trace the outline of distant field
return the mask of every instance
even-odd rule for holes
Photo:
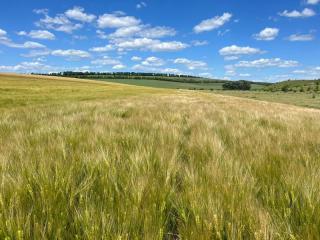
[[[161,90],[158,90],[150,88],[141,88],[109,83],[87,80],[79,80],[71,78],[46,77],[44,76],[33,76],[25,75],[23,81],[19,75],[0,75],[0,108],[5,107],[28,106],[36,104],[46,104],[51,103],[55,104],[67,102],[106,99],[113,99],[118,97],[133,96],[149,93],[161,93]]]
[[[131,79],[95,79],[101,81],[118,83],[125,84],[140,86],[144,86],[157,88],[178,89],[185,89],[206,90],[222,90],[222,87],[223,83],[216,82],[212,83],[195,83],[167,81],[155,80],[147,80],[141,79],[143,80]],[[252,90],[258,90],[263,88],[265,86],[256,84],[252,84]]]
[[[283,92],[255,91],[218,91],[217,94],[220,94],[232,96],[247,98],[258,100],[274,102],[289,104],[305,107],[315,108],[320,109],[320,92],[318,93],[302,92]]]
[[[285,81],[273,84],[265,88],[266,90],[275,91],[297,92],[320,92],[320,80],[291,80],[289,81]]]
[[[320,137],[320,110],[216,94],[211,92],[147,88],[106,82],[32,76],[0,75],[0,239],[115,239],[119,240],[144,239],[175,239],[319,239],[320,233]]]

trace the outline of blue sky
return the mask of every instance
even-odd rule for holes
[[[289,79],[309,79],[320,78],[320,46],[319,42],[320,20],[320,0],[271,0],[267,1],[237,0],[199,0],[195,1],[171,0],[146,0],[142,1],[130,0],[94,0],[90,1],[80,0],[59,1],[55,0],[13,0],[1,2],[0,29],[0,72],[52,72],[72,70],[77,71],[125,71],[188,74],[231,80],[242,79],[273,82]]]

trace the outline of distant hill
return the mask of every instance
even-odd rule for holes
[[[265,87],[264,90],[269,91],[274,91],[293,92],[320,92],[320,79],[316,80],[290,80],[277,83],[275,83],[271,85]]]
[[[54,76],[71,77],[73,78],[88,79],[127,84],[141,86],[146,86],[159,88],[178,89],[201,90],[222,90],[222,85],[229,80],[214,79],[195,76],[187,75],[168,74],[156,73],[147,73],[125,72],[113,72],[109,73],[93,72],[77,72],[67,71],[69,72],[52,73],[46,75]],[[255,82],[249,81],[252,86],[252,90],[260,90],[267,86],[271,83]]]

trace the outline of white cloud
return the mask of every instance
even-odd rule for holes
[[[126,66],[122,64],[118,64],[112,67],[114,70],[119,70],[127,68],[126,67]]]
[[[159,38],[171,36],[175,36],[176,34],[176,33],[175,29],[168,27],[160,26],[156,26],[158,27],[148,27],[142,30],[142,31],[137,35],[141,37],[152,38]]]
[[[287,10],[286,10],[281,13],[279,13],[280,16],[292,18],[305,18],[315,16],[316,14],[312,9],[306,8],[304,10],[300,12],[296,10],[291,11],[291,12]]]
[[[105,52],[114,50],[114,46],[109,44],[108,45],[101,47],[96,47],[90,48],[90,51],[95,52]]]
[[[209,78],[213,78],[213,75],[210,73],[204,72],[206,73],[200,73],[199,75],[200,77]]]
[[[160,72],[170,74],[181,75],[182,73],[182,71],[178,69],[174,68],[164,68],[166,69],[161,69]]]
[[[178,58],[174,60],[174,63],[177,64],[181,64],[186,66],[189,70],[202,69],[207,69],[207,63],[206,63],[202,61],[197,61],[191,60],[184,58]]]
[[[66,50],[62,50],[58,49],[60,50],[55,50],[50,53],[54,56],[65,57],[67,57],[69,59],[86,58],[89,58],[90,56],[90,54],[88,52],[81,50],[70,49]]]
[[[51,54],[51,51],[44,49],[46,50],[31,50],[29,53],[25,54],[21,54],[21,56],[26,57],[34,58],[35,57],[41,57],[46,56]]]
[[[122,38],[135,37],[156,38],[160,38],[170,36],[174,36],[176,33],[175,29],[168,27],[161,26],[155,27],[151,27],[148,25],[137,25],[135,26],[123,27],[119,28],[113,33],[109,35],[109,38]]]
[[[142,59],[143,58],[136,56],[134,56],[130,59],[133,61],[141,61]]]
[[[224,31],[220,30],[219,30],[217,34],[220,38],[221,37],[225,35],[231,31],[230,29],[225,29],[227,30],[222,30]]]
[[[96,31],[98,38],[103,39],[108,39],[108,35],[104,32],[100,30],[98,30]]]
[[[118,49],[123,50],[137,50],[135,49],[144,50],[148,50],[156,52],[165,51],[178,51],[186,48],[190,45],[181,42],[175,41],[163,42],[159,40],[147,38],[136,38],[134,39],[115,39],[113,43]]]
[[[240,59],[239,58],[239,56],[225,56],[224,59],[226,61],[232,61]]]
[[[319,79],[320,77],[320,66],[314,66],[312,67],[308,67],[305,69],[294,70],[292,73],[295,75],[299,75],[298,79]]]
[[[136,26],[131,26],[118,28],[115,32],[109,35],[109,38],[119,38],[130,37],[136,35],[142,30],[142,27],[139,25],[134,25]]]
[[[260,40],[269,41],[273,40],[277,37],[279,33],[279,29],[277,28],[267,28],[263,29],[260,33],[254,35],[255,39]]]
[[[1,29],[0,30],[0,37],[6,36],[7,34],[7,32],[5,30]]]
[[[260,59],[252,61],[241,61],[233,66],[236,66],[234,67],[251,68],[258,68],[275,67],[284,68],[291,67],[295,67],[299,65],[299,63],[298,61],[290,60],[283,60],[279,58],[272,58],[270,59]]]
[[[34,39],[38,39],[53,40],[55,39],[55,35],[52,33],[46,30],[33,30],[28,33],[24,31],[22,31],[18,32],[18,35],[23,36],[27,36]]]
[[[314,40],[314,35],[310,34],[292,34],[294,35],[290,35],[288,38],[289,41],[310,41]]]
[[[242,77],[251,77],[251,74],[247,73],[240,73],[239,76]]]
[[[45,14],[44,17],[37,22],[36,21],[36,26],[44,28],[67,33],[71,33],[74,31],[79,29],[83,27],[83,25],[81,24],[77,24],[73,23],[63,14],[59,14],[54,17],[50,17],[49,15]]]
[[[40,62],[22,62],[22,63],[15,65],[12,66],[0,65],[0,71],[3,72],[31,72],[35,71],[42,72],[49,71],[53,68]]]
[[[155,67],[163,66],[165,63],[166,62],[162,59],[152,56],[153,57],[149,57],[144,60],[141,64],[145,66],[157,66]]]
[[[204,46],[209,44],[209,42],[205,40],[206,41],[195,40],[190,43],[194,46]]]
[[[315,5],[319,3],[320,3],[320,0],[307,0],[307,4],[314,5]]]
[[[210,31],[218,28],[222,26],[226,23],[232,18],[232,14],[228,13],[225,13],[221,16],[217,16],[213,18],[202,21],[201,23],[195,26],[193,30],[194,30],[195,33],[200,33],[206,31]]]
[[[154,42],[150,47],[149,45],[150,50],[155,52],[168,51],[177,51],[182,50],[188,47],[189,45],[186,44],[181,42],[175,41],[165,42],[161,42],[157,40],[154,40]]]
[[[2,39],[0,37],[0,44],[2,44],[8,47],[14,48],[29,49],[45,48],[46,46],[43,45],[39,43],[30,41],[25,42],[21,44],[12,42],[10,39],[6,38]]]
[[[147,5],[145,2],[141,2],[137,4],[136,7],[138,9],[140,9],[148,6]]]
[[[45,8],[46,9],[34,9],[33,12],[37,14],[41,14],[46,15],[48,14],[49,10]]]
[[[232,45],[223,48],[219,50],[220,55],[224,56],[233,55],[231,56],[242,55],[250,55],[264,53],[260,49],[254,48],[248,46],[244,47],[240,47],[236,45]]]
[[[10,38],[7,37],[7,32],[4,30],[0,29],[0,44],[4,45],[8,47],[14,48],[29,49],[46,48],[46,46],[37,42],[29,41],[22,43],[17,43],[13,42]]]
[[[305,70],[296,70],[292,72],[295,74],[304,74],[308,72]]]
[[[125,16],[124,13],[120,12],[116,12],[116,13],[100,15],[97,21],[99,29],[100,28],[117,28],[134,26],[139,25],[141,21],[138,19],[132,16]]]
[[[75,7],[72,9],[70,9],[65,12],[65,14],[68,18],[79,21],[84,22],[90,23],[91,22],[96,19],[96,16],[92,14],[88,14],[84,12],[84,8],[80,7]]]
[[[122,64],[119,60],[110,58],[111,57],[105,56],[101,59],[99,59],[91,61],[91,64],[96,65],[104,66],[108,65],[112,65],[114,66],[118,65],[122,65]]]
[[[150,72],[157,73],[174,74],[178,75],[180,74],[184,74],[179,69],[173,68],[161,68],[146,66],[139,64],[132,66],[132,70],[137,71]]]

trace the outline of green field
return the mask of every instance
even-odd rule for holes
[[[297,105],[297,106],[314,108],[319,109],[320,109],[320,91],[319,93],[307,92],[284,92],[254,91],[216,91],[213,93],[246,98],[248,98],[258,100],[288,104]]]
[[[116,83],[133,85],[138,86],[143,86],[156,88],[175,89],[200,89],[207,90],[214,89],[212,90],[222,89],[222,83],[186,83],[170,81],[153,80],[149,80],[141,79],[143,80],[131,79],[104,79],[100,81],[103,81]]]
[[[265,90],[272,91],[277,91],[296,92],[320,92],[320,80],[290,80],[288,81],[284,81],[272,84],[272,85],[266,87]]]
[[[178,82],[174,81],[166,80],[167,81],[144,79],[101,79],[97,78],[96,80],[116,83],[133,85],[138,86],[144,86],[156,88],[174,89],[205,90],[222,90],[222,88],[223,82],[203,83]],[[264,85],[256,84],[252,84],[252,90],[257,90],[261,89],[265,87]]]
[[[216,94],[211,92],[147,88],[106,82],[32,76],[0,75],[0,239],[115,239],[119,240],[144,239],[258,239],[320,239],[320,150],[320,110]]]
[[[222,91],[222,87],[223,83],[186,83],[169,81],[151,80],[122,79],[103,79],[102,81],[124,84],[157,88],[170,89],[176,89],[199,90],[214,91],[214,93],[219,94],[240,97],[266,101],[274,102],[297,105],[298,106],[314,108],[320,108],[320,93],[309,92],[306,90],[310,87],[305,87],[306,91],[302,92],[298,91],[295,92],[291,91],[285,92],[281,91],[281,87],[283,84],[277,83],[277,91],[267,91],[274,85],[266,86],[259,84],[252,84],[251,83],[252,87],[251,91]],[[304,85],[311,84],[313,89],[317,86],[315,81],[308,81],[304,84],[304,81],[297,81],[294,83],[292,83],[297,89]]]

